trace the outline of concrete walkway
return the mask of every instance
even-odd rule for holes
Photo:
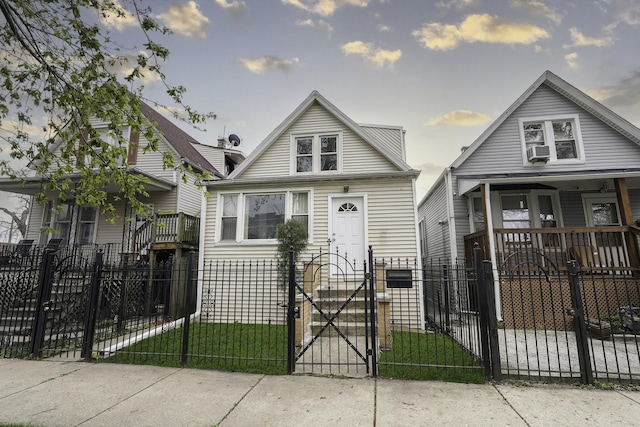
[[[0,358],[0,423],[23,423],[38,426],[388,426],[450,425],[569,426],[638,425],[640,418],[640,391],[585,389],[573,386],[553,386],[477,385],[367,378],[350,379],[309,376],[270,376],[187,369],[109,364],[92,364],[74,361],[29,361]]]

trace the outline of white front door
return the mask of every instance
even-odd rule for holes
[[[619,209],[616,195],[612,194],[585,194],[583,197],[586,220],[588,227],[610,226],[621,226]],[[625,244],[622,234],[618,233],[592,233],[592,241],[597,245],[599,262],[601,266],[610,265],[618,267],[624,265],[628,265],[628,260],[626,256],[627,251],[623,248]]]
[[[330,237],[332,254],[338,253],[337,260],[332,260],[333,267],[332,273],[340,273],[353,274],[353,270],[362,270],[365,259],[364,204],[364,200],[362,196],[356,196],[354,197],[336,197],[332,199],[332,228]]]

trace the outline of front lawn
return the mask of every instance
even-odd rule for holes
[[[441,333],[434,333],[399,331],[394,331],[391,351],[381,352],[378,372],[380,376],[392,378],[412,380],[438,380],[463,383],[476,383],[480,384],[485,382],[483,368],[480,362],[476,361],[470,354],[448,336]]]
[[[270,374],[286,374],[287,356],[287,330],[285,325],[195,323],[190,325],[187,363],[184,367]],[[184,329],[180,327],[141,341],[120,350],[114,355],[105,359],[106,362],[181,367],[182,341]]]

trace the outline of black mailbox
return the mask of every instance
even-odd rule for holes
[[[386,269],[386,276],[387,288],[412,288],[412,270],[408,269]]]

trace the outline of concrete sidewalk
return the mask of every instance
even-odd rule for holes
[[[638,425],[640,421],[640,391],[608,391],[567,386],[538,385],[523,387],[508,385],[477,385],[382,379],[350,379],[307,376],[270,376],[187,369],[61,361],[27,361],[12,359],[0,359],[0,423],[22,423],[40,426],[203,426],[383,426],[454,425],[567,426]]]

